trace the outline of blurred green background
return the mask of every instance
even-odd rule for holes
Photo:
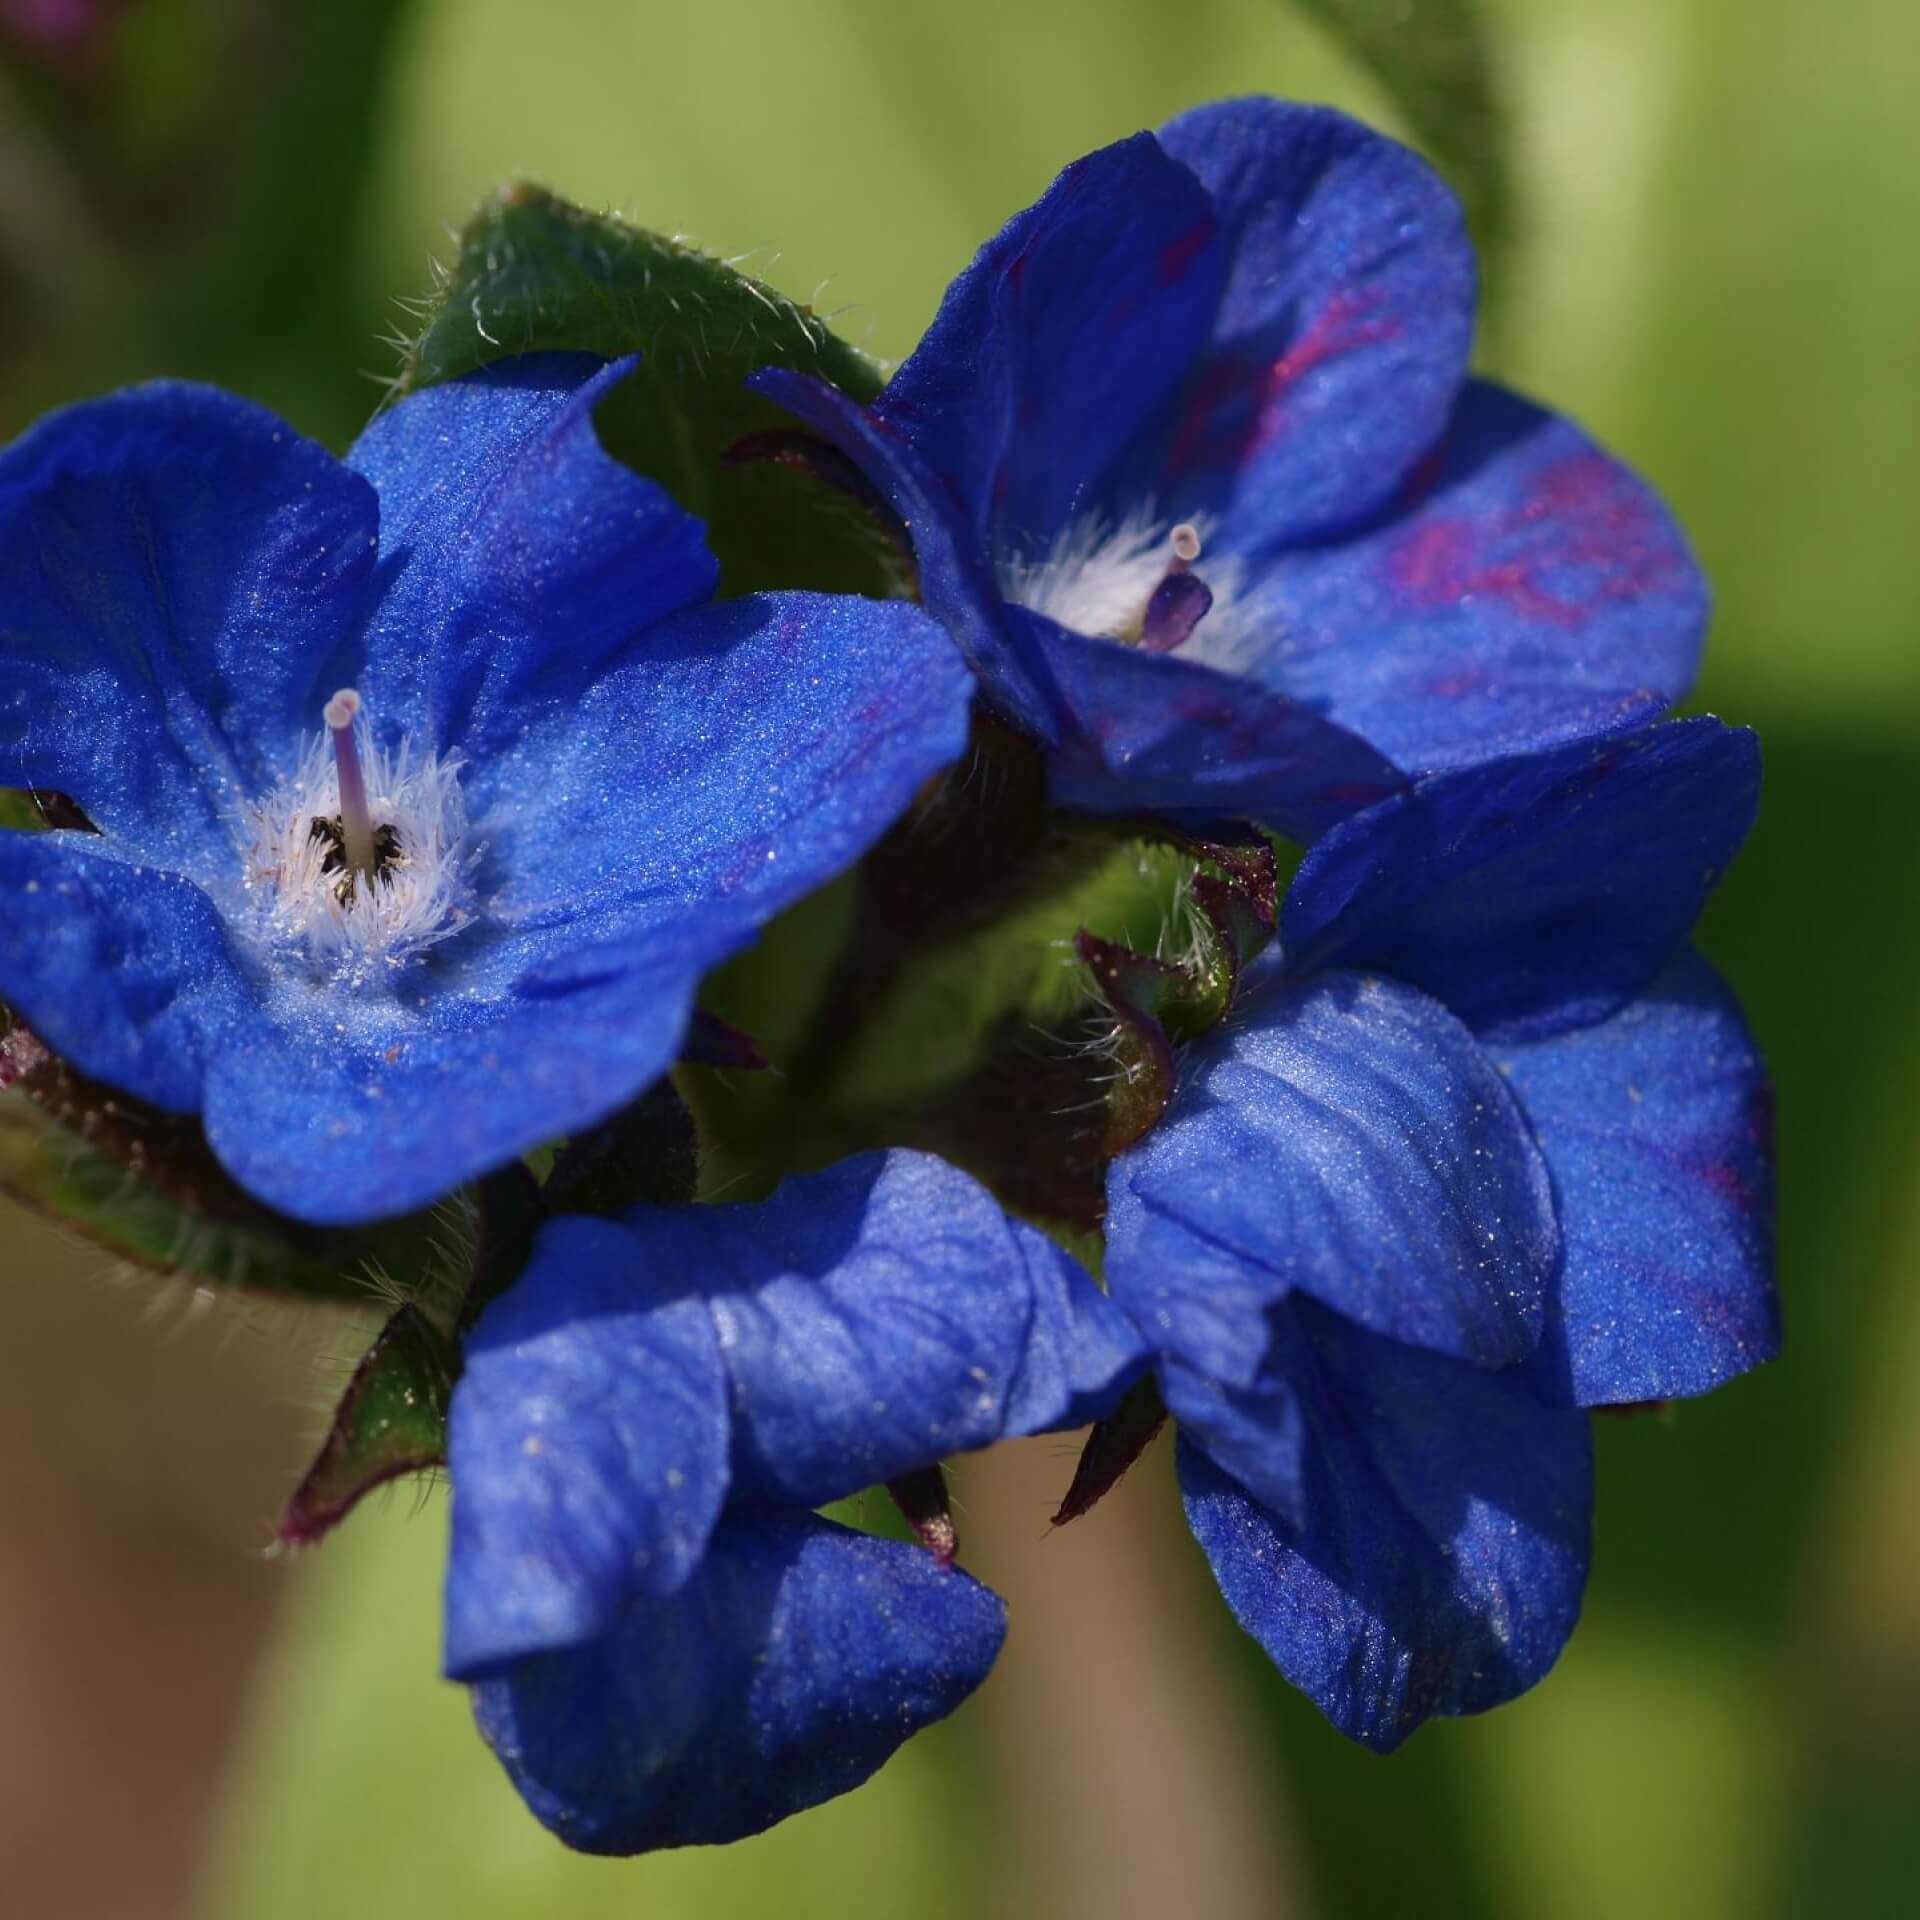
[[[404,1917],[1040,1914],[1722,1916],[1910,1913],[1920,1874],[1920,949],[1920,244],[1920,48],[1908,0],[1489,0],[1484,12],[1511,106],[1514,245],[1485,364],[1578,416],[1656,480],[1697,539],[1720,603],[1699,704],[1762,730],[1769,770],[1762,824],[1707,919],[1704,943],[1740,989],[1778,1076],[1788,1357],[1674,1417],[1602,1420],[1597,1563],[1582,1629],[1547,1683],[1489,1719],[1430,1727],[1388,1762],[1346,1746],[1239,1640],[1177,1524],[1164,1450],[1077,1532],[1041,1538],[1070,1460],[1050,1442],[970,1467],[961,1481],[970,1562],[1013,1597],[1013,1646],[983,1694],[856,1795],[733,1850],[605,1864],[568,1857],[521,1812],[434,1666],[444,1501],[396,1496],[293,1566],[253,1558],[311,1427],[312,1371],[352,1353],[353,1331],[183,1297],[155,1315],[93,1259],[0,1215],[7,1328],[0,1365],[0,1850],[21,1913],[397,1920]],[[184,371],[235,385],[341,446],[374,404],[403,310],[475,197],[512,175],[691,238],[815,304],[871,353],[903,355],[973,247],[1073,155],[1209,97],[1252,89],[1329,100],[1398,127],[1379,89],[1280,0],[983,0],[948,10],[871,0],[713,0],[686,10],[608,0],[345,0],[323,9],[145,0],[84,41],[10,50],[0,68],[0,430],[127,377]],[[36,10],[9,0],[0,39]]]

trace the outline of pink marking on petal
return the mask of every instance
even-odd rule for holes
[[[1426,684],[1426,690],[1437,698],[1452,699],[1488,691],[1492,685],[1492,676],[1482,669],[1462,669],[1455,672],[1433,677]]]
[[[1333,361],[1397,336],[1401,324],[1389,315],[1370,316],[1383,299],[1376,289],[1360,288],[1336,293],[1277,359],[1251,353],[1245,348],[1223,351],[1204,370],[1189,395],[1168,461],[1174,473],[1183,473],[1200,464],[1238,466],[1269,445],[1285,426],[1296,389],[1311,375]]]
[[[1163,286],[1171,286],[1180,280],[1207,248],[1216,230],[1214,221],[1209,217],[1161,248],[1158,264],[1159,278]]]
[[[1584,451],[1556,461],[1533,476],[1520,502],[1476,517],[1436,516],[1412,524],[1391,546],[1387,559],[1389,577],[1402,598],[1422,608],[1440,609],[1474,599],[1503,600],[1517,617],[1563,628],[1581,624],[1605,608],[1686,588],[1690,577],[1683,554],[1630,476],[1596,451]],[[1548,572],[1560,577],[1551,589],[1541,579]]]

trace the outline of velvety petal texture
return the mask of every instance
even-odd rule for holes
[[[1296,875],[1283,912],[1282,930],[1293,965],[1377,968],[1436,996],[1476,1030],[1507,1040],[1540,1037],[1605,1018],[1644,988],[1681,947],[1702,905],[1742,843],[1757,811],[1761,761],[1753,734],[1701,717],[1523,755],[1436,777],[1344,823],[1312,849]]]
[[[1223,263],[1218,221],[1200,184],[1148,134],[1140,134],[1070,164],[1038,203],[1013,217],[950,287],[928,332],[875,405],[878,420],[911,442],[926,467],[970,510],[971,532],[997,548],[1042,551],[1080,506],[1111,460],[1172,390],[1205,340],[1220,299]]]
[[[896,512],[913,542],[924,600],[969,659],[993,708],[1048,747],[1057,804],[1081,812],[1158,815],[1190,826],[1249,819],[1307,841],[1402,779],[1644,724],[1686,690],[1697,664],[1707,594],[1684,540],[1650,489],[1567,422],[1468,374],[1476,274],[1458,202],[1419,156],[1334,110],[1252,98],[1209,105],[1073,164],[956,279],[929,334],[871,411],[794,374],[763,372],[754,383],[852,458]],[[1200,545],[1186,625],[1148,637],[1148,612],[1174,532],[1189,523]]]
[[[1210,1336],[1172,1350],[1229,1381],[1246,1382],[1263,1357],[1257,1343],[1235,1354],[1222,1318],[1234,1305],[1267,1307],[1301,1291],[1381,1334],[1488,1367],[1524,1360],[1536,1344],[1559,1246],[1546,1170],[1513,1098],[1466,1028],[1432,999],[1388,979],[1338,973],[1262,991],[1187,1054],[1174,1104],[1158,1127],[1112,1167],[1106,1273],[1115,1297],[1155,1336],[1197,1322]],[[1214,1251],[1202,1262],[1174,1259],[1160,1222]]]
[[[993,707],[1050,744],[1049,787],[1055,805],[1086,813],[1158,815],[1201,827],[1250,818],[1302,839],[1312,839],[1334,821],[1404,787],[1399,771],[1365,742],[1284,695],[1266,694],[1197,660],[1133,649],[1065,629],[1050,618],[1004,600],[953,492],[928,471],[893,419],[866,412],[829,386],[770,369],[755,376],[753,385],[840,446],[874,481],[913,536],[925,603],[959,644]]]
[[[1682,535],[1652,490],[1569,423],[1496,386],[1473,380],[1462,391],[1444,436],[1384,512],[1352,534],[1276,552],[1249,594],[1259,618],[1244,620],[1233,663],[1251,678],[1320,708],[1407,768],[1429,772],[1653,719],[1691,686],[1708,617],[1708,591]],[[1193,649],[1206,658],[1204,622]]]
[[[465,1368],[454,1396],[448,1441],[454,1492],[444,1663],[451,1678],[473,1678],[522,1653],[581,1644],[610,1629],[634,1594],[659,1597],[677,1592],[699,1565],[728,1490],[730,1431],[726,1376],[706,1305],[612,1222],[563,1217],[544,1228],[536,1257],[521,1280],[490,1306],[465,1342]]]
[[[230,950],[224,925],[203,892],[179,875],[139,867],[104,850],[101,838],[76,832],[32,833],[0,831],[0,897],[6,928],[0,943],[0,996],[24,1011],[44,1041],[90,1075],[167,1111],[188,1112],[199,1106],[211,1024],[246,1026],[256,1013],[247,986]]]
[[[991,1592],[914,1546],[863,1536],[812,1515],[759,1513],[722,1523],[693,1581],[668,1599],[635,1595],[609,1632],[588,1644],[520,1661],[473,1689],[479,1727],[535,1814],[572,1847],[608,1855],[741,1838],[860,1784],[909,1736],[950,1713],[987,1674],[1004,1635],[1004,1608]]]
[[[634,1209],[618,1221],[559,1219],[544,1226],[525,1271],[471,1332],[449,1432],[455,1517],[446,1614],[446,1671],[472,1684],[481,1725],[535,1811],[575,1846],[614,1852],[737,1837],[858,1783],[908,1734],[951,1709],[986,1673],[1003,1632],[999,1601],[922,1550],[847,1533],[806,1509],[1001,1437],[1094,1418],[1110,1409],[1146,1358],[1138,1333],[1077,1264],[1032,1230],[1008,1220],[982,1187],[930,1155],[869,1155],[788,1182],[760,1204]]]
[[[1489,1049],[1523,1106],[1554,1181],[1564,1248],[1558,1295],[1536,1373],[1555,1396],[1579,1405],[1653,1401],[1702,1393],[1775,1356],[1780,1342],[1779,1306],[1773,1279],[1772,1097],[1768,1076],[1734,998],[1705,962],[1690,953],[1666,969],[1643,995],[1604,1022],[1537,1042]]]
[[[748,384],[846,454],[874,486],[912,540],[922,600],[957,645],[995,711],[1046,743],[1059,740],[1071,725],[1065,699],[1034,628],[1010,618],[973,508],[928,466],[904,428],[821,381],[783,369],[769,367],[750,376]]]
[[[573,1642],[599,1626],[623,1583],[663,1592],[684,1581],[729,1484],[741,1502],[815,1507],[1005,1436],[1084,1422],[1107,1410],[1144,1362],[1144,1346],[1128,1318],[1052,1242],[1008,1217],[977,1182],[928,1154],[866,1155],[790,1181],[760,1204],[635,1209],[617,1222],[559,1220],[544,1229],[526,1272],[477,1325],[454,1405],[455,1542],[449,1592],[448,1669],[460,1677],[502,1654]]]
[[[593,409],[637,364],[637,357],[609,363],[577,354],[541,354],[505,361],[422,391],[377,416],[349,453],[348,465],[371,481],[380,500],[381,594],[363,635],[347,638],[328,666],[329,685],[356,685],[381,726],[421,731],[477,757],[498,750],[534,712],[565,705],[641,632],[666,616],[709,599],[719,575],[701,526],[658,485],[616,462],[597,442]]]
[[[1369,1334],[1308,1301],[1277,1314],[1272,1401],[1294,1400],[1302,1460],[1297,1518],[1262,1505],[1189,1439],[1181,1440],[1180,1473],[1189,1522],[1238,1621],[1343,1733],[1381,1751],[1391,1750],[1429,1716],[1478,1712],[1513,1697],[1542,1678],[1576,1621],[1590,1555],[1591,1457],[1586,1416],[1540,1403],[1521,1368],[1487,1371]]]
[[[0,781],[59,785],[106,830],[50,835],[0,861],[0,908],[24,928],[43,926],[54,898],[100,920],[0,948],[0,994],[84,1070],[177,1110],[203,1110],[213,1150],[264,1201],[318,1225],[364,1221],[416,1207],[544,1140],[604,1119],[672,1064],[700,976],[778,912],[851,864],[965,742],[972,683],[947,640],[918,608],[823,596],[775,595],[699,607],[715,575],[697,522],[598,447],[591,413],[625,365],[540,355],[409,397],[380,417],[345,467],[258,410],[196,388],[141,389],[59,415],[0,458],[8,606],[0,612]],[[392,943],[366,934],[399,897],[376,877],[337,912],[305,829],[338,803],[319,723],[323,701],[345,683],[360,689],[372,793],[406,828],[400,871],[426,902]]]
[[[1057,806],[1092,814],[1152,815],[1198,828],[1248,819],[1308,842],[1345,816],[1399,791],[1406,783],[1395,768],[1361,740],[1306,707],[1178,655],[1144,651],[1075,633],[1023,608],[1008,608],[1008,621],[1032,636],[1023,653],[1044,659],[1064,717],[1061,733],[1049,760],[1049,795]]]
[[[1224,293],[1150,464],[1136,451],[1122,471],[1179,510],[1211,509],[1226,547],[1252,554],[1358,518],[1381,504],[1439,434],[1467,368],[1476,293],[1475,266],[1458,201],[1420,157],[1334,109],[1249,97],[1196,108],[1160,129],[1159,145],[1198,179],[1224,232],[1228,265]]]
[[[225,847],[228,815],[274,780],[299,731],[318,728],[319,703],[307,698],[317,660],[359,618],[378,556],[379,506],[369,484],[266,410],[209,387],[163,381],[55,412],[0,455],[0,786],[47,786],[79,797],[92,819],[137,857],[198,877]]]

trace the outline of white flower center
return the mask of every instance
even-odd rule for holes
[[[459,931],[471,919],[470,882],[478,851],[469,846],[458,755],[417,754],[407,740],[392,754],[372,744],[359,714],[359,696],[343,690],[326,707],[327,728],[311,741],[293,778],[249,810],[244,879],[264,941],[278,948],[300,950],[323,976],[350,984],[365,984]]]
[[[1171,523],[1147,503],[1117,523],[1095,513],[1072,522],[1041,559],[1008,558],[998,565],[999,584],[1004,597],[1079,633],[1135,645],[1157,645],[1148,614],[1169,577],[1187,570],[1204,552],[1208,528],[1203,520]],[[1166,650],[1184,645],[1187,633],[1206,640],[1190,649],[1214,662],[1233,650],[1240,626],[1238,601],[1244,569],[1238,558],[1208,556],[1200,566],[1212,600]]]

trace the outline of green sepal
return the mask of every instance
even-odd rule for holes
[[[22,789],[0,788],[0,830],[25,831],[40,831],[45,829],[46,824],[32,794]]]
[[[0,788],[0,830],[37,832],[58,829],[98,833],[81,808],[67,795],[54,790]]]
[[[318,1456],[283,1511],[276,1534],[288,1546],[310,1546],[329,1532],[375,1487],[402,1476],[443,1466],[446,1458],[446,1424],[459,1358],[453,1343],[417,1308],[408,1304],[392,1315],[354,1372]]]
[[[241,1189],[214,1159],[196,1117],[166,1114],[78,1073],[0,1008],[0,1191],[89,1239],[113,1255],[163,1275],[281,1295],[362,1301],[383,1286],[401,1285],[430,1268],[443,1227],[430,1212],[355,1230],[317,1229],[276,1214]]]
[[[1144,1137],[1162,1116],[1174,1090],[1175,1066],[1169,1035],[1172,1014],[1190,995],[1193,983],[1183,969],[1083,931],[1076,941],[1077,950],[1115,1021],[1111,1047],[1114,1069],[1106,1097],[1105,1151],[1113,1157]]]
[[[610,453],[663,485],[684,508],[704,519],[727,596],[776,587],[890,595],[902,586],[897,552],[886,529],[844,495],[777,460],[726,461],[728,450],[752,436],[792,430],[789,417],[745,388],[747,374],[774,365],[816,376],[865,402],[877,394],[883,378],[874,363],[839,339],[804,305],[681,242],[573,206],[536,186],[514,183],[483,204],[462,231],[453,267],[433,300],[396,383],[401,395],[509,355],[564,348],[612,357],[639,352],[641,366],[601,407],[595,424]]]
[[[1056,1232],[1096,1234],[1104,1217],[1109,1137],[1108,1101],[1116,1067],[1111,1016],[1091,1002],[1065,1021],[1040,1028],[1022,1012],[1009,1014],[989,1033],[979,1061],[964,1076],[861,1113],[844,1150],[892,1144],[936,1153],[979,1179],[1011,1210]]]

